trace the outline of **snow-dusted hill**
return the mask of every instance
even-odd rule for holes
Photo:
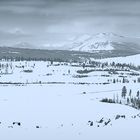
[[[75,46],[72,49],[72,50],[77,51],[86,51],[88,52],[96,50],[112,50],[114,49],[112,45],[111,44],[111,40],[110,42],[109,37],[113,34],[109,34],[101,33],[103,34],[98,34],[93,36],[87,35],[80,36],[77,40],[75,40],[73,44]]]
[[[83,35],[79,37],[76,38],[71,44],[71,50],[74,51],[92,52],[99,51],[106,51],[119,50],[123,50],[127,48],[127,49],[131,48],[129,49],[135,49],[136,47],[140,49],[140,45],[138,45],[136,39],[134,39],[122,36],[112,33],[98,33],[100,34],[92,35]]]
[[[138,65],[136,66],[140,65],[140,60],[139,62],[140,58],[140,54],[136,55],[135,55],[124,57],[119,57],[109,58],[101,59],[97,59],[101,62],[106,62],[110,63],[114,62],[119,63],[124,63]]]

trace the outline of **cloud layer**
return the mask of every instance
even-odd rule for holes
[[[7,38],[4,34],[8,34],[9,32],[8,39],[11,35],[11,31],[15,32],[20,36],[26,39],[25,36],[30,34],[30,40],[33,41],[37,39],[45,42],[49,40],[58,41],[56,36],[61,34],[62,39],[58,38],[61,40],[67,36],[73,36],[77,34],[90,33],[94,34],[100,32],[113,32],[121,34],[124,34],[128,36],[140,36],[140,12],[139,7],[140,9],[140,4],[139,0],[0,0],[0,20],[1,18],[0,27],[0,35],[6,42]],[[16,40],[16,37],[12,36],[13,40]],[[53,35],[55,36],[53,39]],[[32,40],[31,38],[32,35]]]

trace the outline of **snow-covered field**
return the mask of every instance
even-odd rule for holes
[[[131,64],[129,63],[136,65],[140,65],[140,54],[136,54],[138,55],[134,55],[125,57],[120,57],[110,58],[102,59],[99,61],[104,62],[112,62],[115,61],[113,62],[123,63],[127,63]]]
[[[118,78],[122,81],[121,72],[117,75],[110,75],[105,71],[94,71],[83,75],[86,75],[79,78],[78,70],[83,70],[83,68],[75,65],[65,64],[58,65],[57,62],[50,66],[50,62],[1,62],[2,65],[8,63],[8,69],[3,66],[0,77],[0,117],[0,136],[2,140],[73,140],[94,140],[92,139],[101,140],[121,140],[128,139],[126,140],[136,139],[139,137],[140,121],[139,115],[140,111],[129,106],[121,104],[111,104],[99,102],[103,98],[114,98],[114,95],[121,96],[122,87],[125,85],[128,91],[132,89],[132,96],[134,96],[140,87],[140,83],[135,83],[132,81],[140,76],[130,76],[128,72],[123,71],[123,75],[127,75],[129,83],[124,83],[120,82],[116,83],[110,82],[108,84],[104,84],[110,79]],[[116,119],[117,114],[118,115],[124,116]],[[109,77],[105,77],[102,75],[109,75]],[[92,68],[86,68],[90,70]],[[103,119],[103,122],[99,123]]]

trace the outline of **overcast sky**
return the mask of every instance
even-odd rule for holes
[[[94,34],[102,32],[112,32],[120,34],[129,36],[140,37],[140,0],[0,0],[0,44],[4,44],[16,42],[29,42],[37,44],[43,44],[51,42],[57,43],[58,42],[62,42],[79,34],[83,34],[87,33],[90,34]]]

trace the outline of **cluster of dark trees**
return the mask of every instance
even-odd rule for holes
[[[114,103],[116,102],[112,99],[107,98],[103,98],[101,101],[101,102],[110,103]]]
[[[101,102],[110,103],[117,103],[131,106],[132,107],[138,109],[140,109],[140,91],[139,90],[137,91],[135,96],[132,96],[132,90],[130,89],[128,93],[126,86],[123,86],[121,94],[121,99],[119,99],[118,93],[116,97],[115,95],[113,99],[105,98],[102,99]]]
[[[139,90],[137,91],[135,96],[133,98],[132,94],[132,90],[130,89],[129,93],[127,93],[127,89],[125,85],[122,89],[122,98],[126,99],[126,104],[138,109],[140,109],[140,91]],[[127,96],[127,94],[128,94],[128,95]]]
[[[113,73],[114,69],[114,67],[117,71],[122,70],[130,71],[129,70],[131,69],[136,70],[140,70],[140,66],[136,66],[132,64],[123,63],[119,63],[111,62],[113,63],[104,62],[90,61],[89,60],[89,65],[87,64],[83,64],[84,67],[87,67],[85,66],[90,67],[88,66],[93,67],[98,67],[104,69],[108,70],[106,69],[111,68],[109,69],[113,68],[112,71]]]
[[[111,82],[115,84],[116,83],[129,83],[129,80],[125,78],[121,79],[123,80],[116,78],[118,79],[113,78],[115,79],[108,79],[108,82]]]
[[[124,76],[122,80],[117,78],[115,79],[116,78],[112,79],[108,79],[108,82],[111,82],[115,84],[116,83],[129,83],[130,81],[126,78]],[[140,77],[136,78],[138,79],[133,79],[133,82],[136,83],[140,83]]]
[[[18,56],[14,57],[3,57],[2,60],[5,61],[51,61],[52,63],[55,62],[63,62],[63,60],[59,58],[43,58],[39,57],[41,58],[31,57],[21,57],[23,56],[19,57],[21,56]],[[66,62],[68,62],[67,60]]]
[[[7,68],[9,67],[12,68],[12,63],[0,63],[0,69]]]
[[[11,73],[13,68],[12,63],[0,63],[0,73],[5,74]]]
[[[117,70],[118,71],[123,71],[138,70],[136,71],[140,70],[140,66],[134,66],[133,64],[119,63],[111,62],[113,63],[104,62],[106,63],[94,61],[90,61],[87,63],[79,63],[79,65],[81,65],[84,69],[85,70],[80,70],[76,72],[83,74],[84,73],[88,73],[94,71],[108,71],[110,75],[111,74],[118,74]],[[85,68],[88,67],[94,68],[95,69],[88,70]],[[137,73],[131,73],[129,74],[134,75],[138,76]]]

